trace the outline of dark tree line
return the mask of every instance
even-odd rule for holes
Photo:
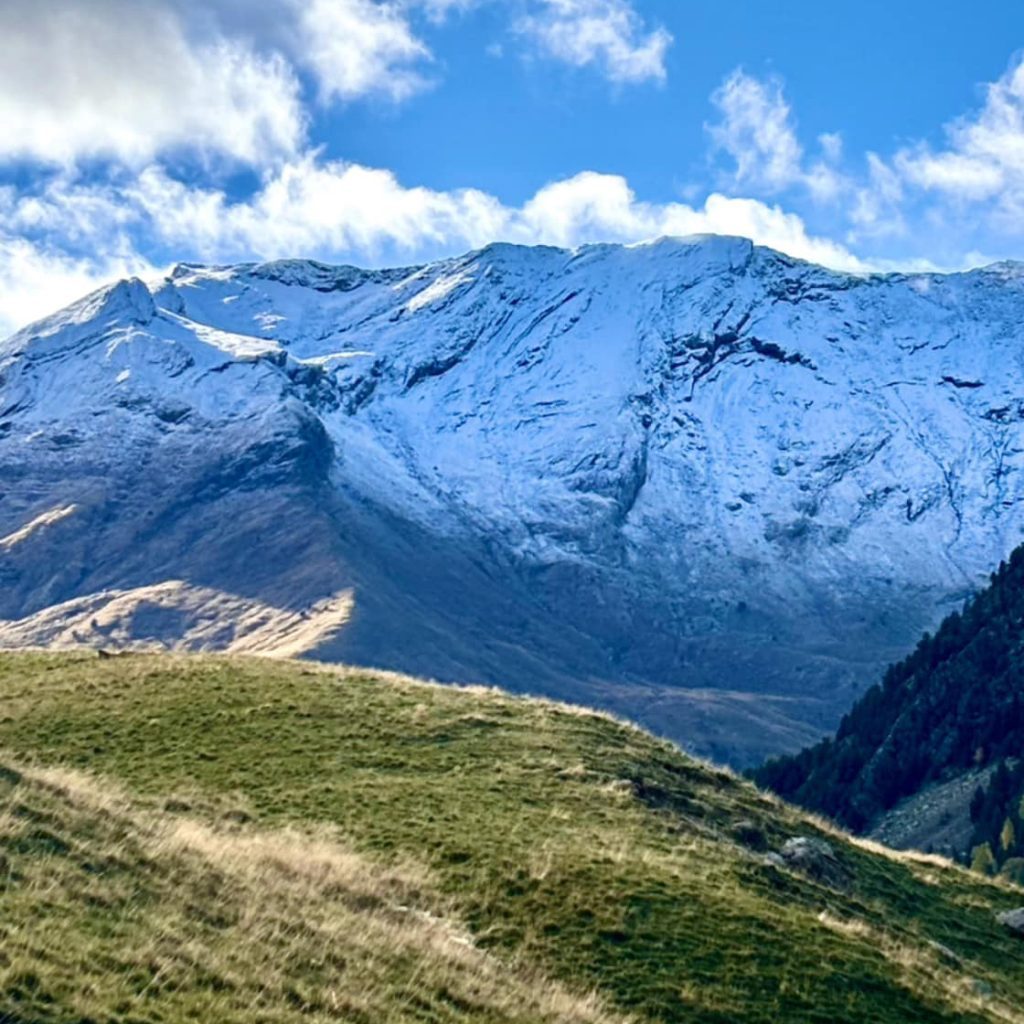
[[[910,656],[886,670],[883,680],[868,690],[843,719],[835,736],[792,756],[773,759],[754,772],[755,780],[791,801],[833,817],[856,832],[867,828],[875,817],[930,782],[971,767],[989,765],[1024,753],[1024,549],[1021,545],[992,577],[990,585],[945,619],[933,636],[926,633]]]
[[[1001,760],[986,784],[976,789],[970,807],[972,834],[967,853],[977,869],[990,873],[1000,869],[1012,875],[1017,882],[1024,879],[1024,786],[1024,760],[1015,759],[1009,762]]]

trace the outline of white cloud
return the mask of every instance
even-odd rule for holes
[[[210,0],[202,5],[185,0],[6,0],[0,7],[0,157],[69,164],[81,158],[102,157],[138,165],[170,150],[189,149],[263,167],[304,147],[307,123],[299,71],[309,72],[323,101],[349,101],[372,93],[400,101],[428,84],[418,69],[433,57],[413,31],[402,6],[377,0],[267,0],[256,6],[236,0]]]
[[[665,58],[673,37],[663,27],[648,31],[629,0],[539,0],[538,9],[520,19],[516,28],[536,43],[542,53],[576,67],[597,66],[613,82],[627,84],[650,80],[663,81],[666,77]]]
[[[172,5],[193,35],[241,40],[256,53],[280,55],[294,68],[310,73],[323,101],[349,101],[373,94],[401,101],[429,84],[420,69],[434,59],[430,49],[416,34],[409,18],[415,9],[422,8],[431,20],[441,21],[449,8],[468,5],[476,0],[258,0],[202,0],[143,0],[143,2]]]
[[[741,236],[788,254],[839,269],[855,271],[866,269],[864,264],[839,244],[809,235],[800,217],[755,199],[730,197],[714,193],[699,208],[685,203],[648,203],[638,200],[627,181],[619,176],[587,172],[543,188],[513,216],[514,240],[572,246],[595,240],[629,242],[665,235],[685,235],[706,233]]]
[[[972,117],[961,118],[946,127],[948,146],[936,152],[924,143],[898,152],[896,159],[897,168],[907,181],[923,189],[942,193],[955,200],[967,202],[994,200],[1019,205],[1024,198],[1024,58],[997,81],[986,86],[985,105]]]
[[[430,19],[435,22],[442,22],[453,13],[463,13],[479,5],[487,0],[407,0],[407,3],[412,3],[423,8]]]
[[[862,170],[855,174],[843,168],[842,137],[829,133],[819,136],[820,159],[808,159],[796,133],[791,110],[778,79],[761,80],[736,70],[711,97],[721,118],[708,129],[715,147],[735,161],[728,187],[770,196],[802,188],[843,216],[846,242],[915,237],[917,245],[951,265],[959,265],[963,251],[983,240],[977,235],[993,231],[1008,238],[1024,235],[1024,56],[998,80],[985,86],[981,108],[946,125],[946,145],[938,148],[922,141],[899,149],[889,156],[866,152]]]
[[[146,276],[155,273],[151,265],[129,249],[122,251],[115,250],[99,258],[75,257],[64,252],[36,244],[23,237],[14,237],[0,233],[0,338],[5,337],[19,327],[56,311],[109,281],[130,276]]]
[[[712,95],[712,101],[722,115],[722,121],[709,129],[715,145],[729,153],[736,163],[735,175],[738,182],[762,184],[776,190],[793,184],[801,175],[802,149],[790,124],[790,110],[778,81],[763,82],[736,69]]]
[[[818,140],[821,147],[824,158],[828,163],[837,163],[842,159],[843,153],[843,139],[841,133],[834,132],[820,134]]]
[[[124,0],[91,0],[87,5],[73,0],[16,0],[2,4],[0,21],[0,158],[24,158],[67,163],[80,157],[109,156],[132,162],[145,161],[161,150],[191,145],[255,163],[268,152],[292,151],[300,144],[304,129],[296,79],[282,57],[257,55],[240,43],[221,38],[198,44],[187,38],[182,24],[171,10],[157,3]]]
[[[510,207],[480,190],[439,191],[402,185],[391,172],[338,162],[320,163],[308,156],[269,179],[258,194],[246,202],[230,202],[222,192],[190,189],[172,181],[154,168],[141,177],[135,198],[166,241],[175,245],[199,244],[207,259],[239,258],[254,253],[266,258],[309,253],[323,258],[370,259],[405,254],[412,258],[479,246],[495,240],[572,247],[591,241],[633,242],[663,235],[710,233],[741,235],[790,254],[843,269],[862,269],[862,264],[840,245],[810,236],[800,218],[758,201],[711,195],[702,208],[680,203],[647,203],[639,200],[622,176],[586,172],[545,186],[520,207]]]
[[[899,174],[875,152],[867,153],[868,178],[854,189],[854,201],[849,214],[854,227],[852,237],[877,237],[902,234],[906,227],[902,211],[905,189]]]
[[[0,191],[0,241],[6,245],[7,260],[0,260],[0,322],[13,323],[56,307],[76,290],[142,261],[126,239],[135,238],[144,251],[173,252],[176,258],[216,262],[294,256],[372,263],[427,259],[481,246],[495,240],[572,247],[592,241],[635,242],[659,236],[704,233],[741,235],[799,257],[852,271],[864,266],[841,245],[810,235],[800,217],[756,200],[712,195],[699,207],[680,202],[652,203],[639,200],[623,177],[587,172],[544,186],[521,206],[506,206],[493,195],[474,189],[447,191],[405,186],[389,171],[323,159],[311,152],[269,173],[260,189],[246,200],[232,200],[220,189],[186,185],[155,165],[118,183],[88,184],[61,175],[34,195],[17,197],[11,189]],[[58,283],[51,299],[44,301],[46,272]]]
[[[427,84],[417,67],[432,58],[430,51],[414,33],[402,10],[394,4],[370,0],[290,0],[285,6],[291,8],[296,20],[295,43],[288,48],[289,57],[298,65],[308,67],[317,78],[322,98],[348,100],[372,93],[384,94],[395,100],[402,100],[423,88]]]
[[[778,79],[759,80],[737,69],[711,97],[721,117],[707,129],[717,150],[729,154],[734,164],[727,188],[765,197],[806,189],[851,244],[899,238],[904,252],[910,244],[947,266],[974,265],[979,247],[993,250],[993,238],[1014,239],[1024,235],[1024,57],[1018,57],[1000,79],[986,85],[980,109],[947,124],[945,145],[937,147],[923,141],[905,146],[888,155],[865,152],[861,169],[854,173],[844,158],[842,137],[832,132],[817,136],[821,155],[809,159],[797,135],[790,107]],[[916,259],[873,259],[874,266],[913,265]]]
[[[429,85],[433,54],[412,26],[417,15],[440,23],[454,10],[466,10],[489,0],[263,0],[259,5],[241,0],[61,0],[4,0],[0,10],[0,160],[25,160],[68,166],[94,157],[137,166],[179,151],[217,156],[263,168],[302,152],[308,144],[307,82],[323,103],[346,102],[372,95],[399,102]],[[664,78],[664,55],[671,38],[662,30],[647,31],[628,0],[524,0],[526,14],[515,26],[535,39],[546,53],[577,66],[593,65],[617,82]]]
[[[834,133],[820,136],[824,159],[805,167],[803,148],[792,125],[791,110],[778,79],[761,80],[736,69],[712,95],[712,101],[721,114],[721,121],[707,127],[715,146],[729,154],[735,162],[734,181],[737,186],[754,187],[773,194],[797,185],[805,186],[816,198],[833,199],[845,186],[841,176],[831,165],[841,156],[841,138]]]
[[[19,326],[55,311],[112,279],[153,274],[153,265],[136,251],[128,232],[141,221],[139,211],[120,201],[111,190],[81,184],[65,173],[52,178],[43,188],[33,195],[21,195],[11,186],[0,188],[0,339]]]
[[[80,246],[89,249],[95,246],[98,239],[120,237],[126,228],[138,220],[138,212],[127,205],[118,203],[116,195],[107,188],[81,184],[73,174],[64,172],[51,178],[34,193],[20,193],[12,186],[0,189],[0,233],[30,237],[58,239],[62,249],[70,249]]]
[[[194,249],[205,259],[217,260],[294,255],[375,259],[386,253],[414,253],[433,248],[485,245],[500,234],[507,215],[498,200],[478,190],[436,191],[420,187],[404,188],[391,172],[343,162],[321,162],[310,154],[280,168],[250,200],[233,202],[220,190],[189,187],[170,178],[159,167],[146,170],[124,196],[146,214],[162,241],[173,246]]]

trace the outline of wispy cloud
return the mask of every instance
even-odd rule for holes
[[[1024,57],[1018,57],[1003,76],[985,86],[980,108],[953,120],[945,127],[946,145],[937,147],[923,141],[907,144],[886,155],[870,151],[851,161],[843,151],[841,136],[828,134],[819,137],[820,157],[809,159],[800,141],[791,109],[778,78],[759,79],[736,69],[711,97],[721,117],[708,127],[715,151],[727,154],[732,163],[727,186],[764,195],[796,197],[801,190],[842,212],[844,236],[849,244],[907,236],[913,230],[937,242],[942,236],[967,239],[978,233],[981,227],[1007,239],[1024,237]],[[960,247],[964,260],[969,244]]]
[[[907,183],[964,204],[992,203],[996,214],[1011,214],[1018,228],[1023,227],[1019,217],[1024,210],[1024,58],[1019,58],[1001,78],[985,87],[985,100],[980,110],[951,122],[946,128],[947,146],[936,150],[924,143],[903,149],[895,155],[895,168]]]
[[[715,147],[727,153],[734,162],[733,180],[738,186],[759,188],[773,195],[795,185],[805,186],[818,198],[832,198],[844,188],[844,181],[833,165],[840,158],[842,147],[841,136],[833,132],[820,137],[822,157],[808,165],[793,122],[791,109],[784,95],[781,81],[775,78],[761,80],[738,69],[729,75],[712,96],[712,102],[719,112],[721,119],[707,127]]]
[[[517,21],[518,31],[533,41],[541,53],[576,67],[596,66],[614,83],[629,84],[666,79],[666,54],[673,41],[671,34],[663,28],[648,29],[632,4],[624,0],[538,0],[534,9]]]
[[[284,25],[294,23],[295,28],[292,40],[286,47],[287,55],[297,66],[310,68],[318,83],[321,99],[351,100],[370,94],[383,94],[399,102],[428,86],[423,69],[433,58],[427,46],[415,33],[405,12],[398,5],[367,0],[286,0]]]

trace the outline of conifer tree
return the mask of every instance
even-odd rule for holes
[[[1015,842],[1015,829],[1012,819],[1008,816],[1005,820],[1000,835],[1000,843],[1002,851],[1007,854],[1013,849]]]
[[[975,790],[970,805],[970,818],[972,823],[976,823],[979,819],[984,805],[985,792],[983,787],[979,785]],[[1022,804],[1024,804],[1024,798],[1022,798]]]
[[[971,870],[980,874],[989,875],[993,874],[996,866],[996,862],[990,846],[987,842],[978,845],[972,850],[971,863]]]
[[[913,653],[887,670],[880,682],[869,688],[843,719],[835,736],[792,756],[773,759],[753,773],[756,780],[785,798],[836,819],[854,831],[864,831],[901,800],[920,791],[926,785],[981,768],[992,772],[970,801],[972,834],[968,851],[985,842],[1000,861],[1024,848],[1024,805],[1021,796],[1024,786],[1021,753],[1024,748],[1024,639],[1024,548],[1021,544],[992,577],[990,586],[969,598],[960,612],[949,615],[933,636],[926,633]],[[1008,817],[1013,830],[1009,848],[1000,840]]]

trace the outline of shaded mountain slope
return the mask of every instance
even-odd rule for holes
[[[69,1024],[87,1019],[145,1022],[183,1018],[245,1020],[677,1022],[1014,1022],[1024,990],[1018,941],[992,915],[1021,901],[1020,893],[943,863],[866,848],[639,730],[590,712],[476,689],[462,690],[360,671],[251,659],[153,656],[20,655],[0,657],[0,936],[0,1018],[20,1024]],[[817,876],[776,856],[794,836],[826,841],[834,852],[830,873]]]
[[[887,671],[881,684],[872,687],[843,718],[836,736],[798,754],[770,761],[754,774],[758,781],[793,801],[822,812],[859,831],[872,825],[884,813],[930,784],[944,782],[1020,755],[1024,747],[1024,548],[1017,548],[992,577],[990,585],[943,621],[933,636],[926,634],[910,656]]]
[[[288,617],[350,592],[354,606],[344,629],[323,633],[307,653],[456,680],[494,683],[613,708],[721,759],[750,765],[769,753],[799,748],[831,729],[867,683],[977,586],[1023,535],[1024,354],[1019,344],[1024,275],[1008,263],[961,275],[844,275],[808,265],[738,239],[698,237],[569,251],[499,245],[427,266],[374,271],[294,261],[221,267],[179,266],[162,282],[119,282],[0,344],[0,645],[50,637],[53,606],[181,582],[184,594],[215,592]],[[127,616],[118,640],[218,646],[195,601],[163,602],[164,616]]]

